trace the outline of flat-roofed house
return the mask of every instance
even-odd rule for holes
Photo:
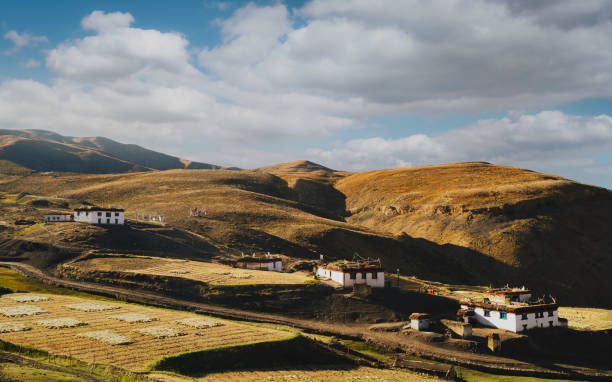
[[[558,304],[552,302],[532,301],[530,292],[524,289],[516,289],[505,288],[490,290],[484,293],[485,297],[482,301],[471,299],[466,299],[461,301],[461,311],[469,310],[474,312],[472,319],[483,325],[508,330],[514,332],[520,332],[537,328],[545,328],[559,326],[563,326],[558,317]]]
[[[119,225],[123,225],[125,222],[124,209],[114,208],[105,208],[93,207],[91,208],[82,208],[74,210],[74,221],[92,224]]]
[[[235,262],[235,266],[239,268],[270,271],[282,272],[282,259],[279,257],[272,256],[252,257],[247,256],[240,259]]]
[[[318,278],[326,278],[338,283],[344,287],[352,287],[357,284],[365,284],[374,288],[381,288],[385,286],[384,277],[384,271],[379,260],[365,260],[363,261],[355,262],[341,261],[322,265],[317,267],[316,274]]]

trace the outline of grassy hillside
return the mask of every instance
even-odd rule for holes
[[[251,171],[233,171],[175,170],[119,174],[88,175],[49,173],[15,175],[0,185],[2,223],[0,252],[10,256],[26,253],[42,265],[49,266],[85,251],[98,248],[124,253],[197,259],[220,258],[255,252],[283,253],[296,262],[318,258],[320,252],[330,258],[351,258],[356,253],[362,256],[383,257],[386,270],[445,282],[500,286],[508,283],[528,286],[540,293],[552,293],[565,305],[609,307],[612,284],[608,276],[611,269],[612,192],[553,176],[515,168],[479,163],[467,163],[365,172],[353,174],[331,170],[302,160]],[[39,220],[45,211],[87,204],[124,206],[128,220],[138,213],[167,215],[168,227],[132,225],[123,228],[85,227],[79,224],[41,225],[25,228],[12,224],[17,218]],[[189,217],[188,210],[195,207],[206,210],[206,218]],[[42,256],[50,250],[55,256]]]
[[[345,177],[336,183],[336,188],[345,195],[350,216],[348,222],[395,234],[404,233],[413,237],[426,239],[441,245],[455,246],[457,255],[464,264],[474,261],[474,257],[465,255],[461,248],[469,249],[506,266],[509,272],[497,278],[499,284],[510,282],[527,284],[541,291],[549,291],[562,299],[570,299],[577,303],[610,304],[609,295],[612,291],[612,283],[608,275],[612,267],[611,251],[612,243],[612,191],[578,183],[562,178],[521,169],[484,163],[459,163],[455,164],[365,172]]]
[[[6,163],[12,163],[12,166],[4,165],[0,167],[0,172],[6,168],[12,174],[14,167],[20,167],[35,171],[53,171],[87,173],[119,173],[139,171],[162,170],[181,168],[206,169],[214,169],[220,166],[188,161],[172,156],[160,153],[131,144],[124,144],[100,137],[79,138],[62,136],[49,131],[39,130],[0,130],[0,160]]]

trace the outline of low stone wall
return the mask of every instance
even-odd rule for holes
[[[456,321],[445,319],[441,319],[440,322],[443,326],[447,328],[462,338],[468,338],[472,337],[472,325],[468,323],[465,323],[461,321]]]

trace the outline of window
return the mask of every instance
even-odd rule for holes
[[[102,216],[102,212],[98,212],[98,216]]]
[[[365,280],[366,280],[366,272],[362,272],[362,279]]]
[[[101,224],[101,220],[102,219],[98,218],[98,224]]]
[[[115,219],[115,224],[120,224],[118,223],[119,219]]]
[[[88,216],[89,212],[85,212],[85,216]]]
[[[106,212],[106,217],[111,217],[111,212]]]
[[[377,275],[378,273],[377,272],[373,272],[372,275],[372,279],[377,279]]]
[[[528,318],[528,314],[524,314],[526,313],[522,314],[521,319],[522,320],[527,320]]]
[[[107,218],[106,220],[106,224],[109,224],[110,223],[110,219]]]
[[[488,310],[484,310],[484,316],[486,317],[490,317],[490,311]]]
[[[350,273],[350,279],[356,279],[356,273]]]
[[[119,216],[119,212],[115,212],[115,216]]]
[[[527,330],[527,324],[526,324],[521,325],[523,326],[523,330]]]
[[[507,313],[505,312],[500,312],[500,318],[503,319],[507,319]]]
[[[549,311],[548,313],[548,317],[553,317],[554,315],[553,311]]]

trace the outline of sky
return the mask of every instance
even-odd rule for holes
[[[190,159],[219,165],[251,168],[304,158],[335,169],[355,171],[468,161],[483,161],[560,175],[581,182],[612,188],[612,0],[386,0],[232,1],[192,0],[174,1],[8,0],[0,2],[0,129],[44,129],[71,136],[102,136]]]

